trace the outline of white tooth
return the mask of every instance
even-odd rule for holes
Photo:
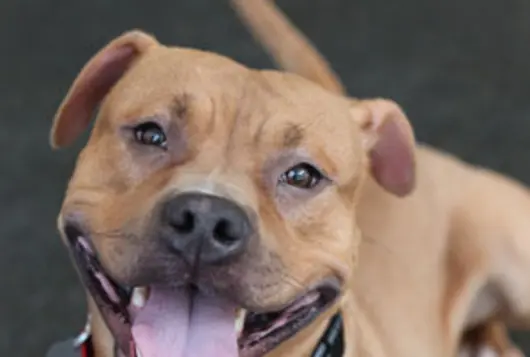
[[[139,288],[135,288],[133,291],[132,297],[131,299],[132,303],[135,307],[142,308],[144,307],[147,300],[149,296],[149,289],[146,287],[141,287]]]
[[[246,310],[244,309],[239,309],[236,311],[235,326],[235,330],[237,334],[241,334],[243,330],[244,326],[245,319],[246,315]]]
[[[136,357],[142,357],[142,355],[138,347],[136,347]]]

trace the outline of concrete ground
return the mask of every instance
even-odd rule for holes
[[[0,356],[41,357],[51,342],[77,333],[84,321],[84,302],[77,280],[55,231],[55,221],[65,184],[79,148],[53,153],[47,143],[48,131],[54,111],[80,67],[106,42],[127,29],[141,28],[153,33],[163,42],[218,51],[254,67],[270,67],[271,63],[231,12],[227,1],[211,0],[150,0],[93,0],[89,1],[59,0],[47,1],[1,0],[0,8],[0,287]],[[395,1],[373,0],[281,0],[282,7],[328,57],[347,84],[351,94],[358,96],[380,96],[392,98],[401,103],[411,118],[420,140],[450,151],[474,163],[493,168],[530,183],[530,37],[530,2],[523,0],[403,0]],[[516,338],[530,354],[530,334],[517,334]]]

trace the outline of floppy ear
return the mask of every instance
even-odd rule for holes
[[[406,196],[412,191],[415,185],[415,141],[413,131],[405,114],[397,104],[389,100],[381,99],[373,99],[371,100],[363,100],[354,102],[354,107],[360,106],[365,109],[362,115],[354,115],[360,126],[363,137],[363,144],[368,155],[371,173],[376,182],[387,191],[398,196]]]
[[[83,68],[67,93],[56,114],[50,136],[51,145],[56,148],[70,145],[86,129],[95,110],[98,105],[109,91],[126,71],[133,61],[150,48],[158,43],[154,38],[140,31],[130,31],[115,39],[95,55]]]

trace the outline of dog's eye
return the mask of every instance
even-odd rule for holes
[[[148,122],[139,125],[134,128],[134,132],[136,140],[140,143],[146,145],[156,146],[160,147],[165,148],[167,144],[167,139],[165,134],[162,128],[157,124],[152,122]]]
[[[302,163],[294,166],[282,174],[280,178],[280,182],[292,186],[302,189],[309,189],[313,188],[318,185],[323,178],[324,178],[320,171],[313,166],[307,163]]]

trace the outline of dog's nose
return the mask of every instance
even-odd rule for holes
[[[224,262],[241,254],[244,250],[254,231],[248,215],[239,205],[227,199],[212,195],[200,193],[184,193],[176,196],[165,204],[163,218],[169,229],[169,234],[165,235],[166,242],[169,243],[170,248],[192,264],[214,264]]]

